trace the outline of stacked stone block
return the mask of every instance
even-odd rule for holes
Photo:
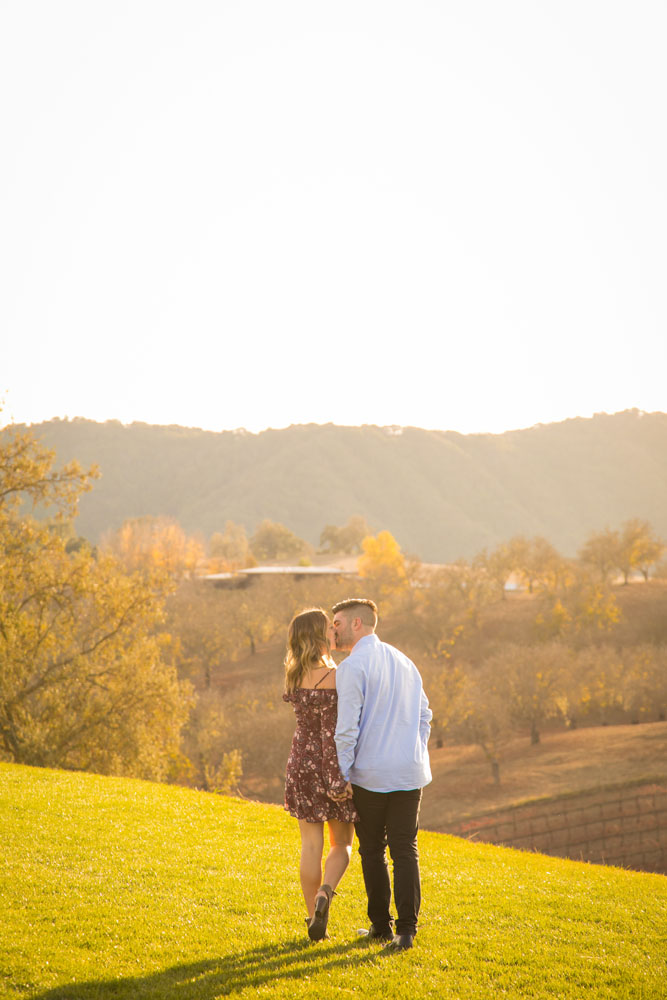
[[[667,874],[667,780],[658,779],[617,785],[551,799],[539,800],[463,821],[447,827],[447,832],[470,839],[529,850],[556,856]]]

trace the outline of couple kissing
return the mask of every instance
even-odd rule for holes
[[[285,662],[285,701],[292,704],[297,722],[286,770],[285,809],[298,820],[301,835],[300,882],[308,914],[306,920],[308,936],[313,942],[326,938],[332,897],[348,866],[356,831],[368,904],[369,929],[359,932],[369,939],[382,942],[389,951],[411,948],[416,934],[421,895],[417,836],[422,787],[432,780],[427,747],[432,715],[417,667],[405,654],[377,637],[377,605],[367,598],[350,598],[333,606],[331,619],[321,608],[308,609],[295,615],[290,624]],[[388,846],[393,866],[393,900],[397,917],[391,915],[392,887],[386,855]],[[328,826],[330,847],[322,871],[325,822]],[[331,654],[334,649],[348,653],[337,668]]]

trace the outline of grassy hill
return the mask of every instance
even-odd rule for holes
[[[413,951],[389,957],[354,934],[367,921],[357,853],[332,910],[331,940],[315,946],[306,943],[298,882],[298,825],[279,808],[143,782],[0,765],[0,927],[0,997],[39,1000],[210,1000],[217,997],[325,998],[343,996],[402,998],[488,998],[492,996],[544,998],[665,998],[667,975],[664,930],[667,920],[667,879],[479,845],[438,834],[421,834],[424,899],[419,937]]]
[[[314,545],[326,524],[343,525],[351,515],[363,515],[373,530],[389,529],[405,550],[427,561],[443,562],[473,555],[517,535],[544,535],[565,555],[572,555],[590,533],[638,516],[649,521],[660,535],[667,536],[667,414],[628,411],[612,415],[604,414],[495,435],[469,435],[413,428],[349,427],[306,425],[254,434],[107,422],[55,420],[33,426],[33,431],[65,461],[75,457],[83,464],[99,463],[103,478],[81,502],[77,531],[95,542],[104,531],[117,529],[126,518],[150,514],[176,517],[188,533],[200,532],[207,537],[223,528],[227,518],[244,525],[250,534],[264,517],[280,522]]]

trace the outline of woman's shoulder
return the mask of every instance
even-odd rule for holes
[[[336,668],[333,662],[329,665],[324,665],[311,669],[304,678],[303,689],[329,690],[335,689],[336,683]]]
[[[293,690],[299,692],[335,692],[336,688],[335,675],[336,671],[335,664],[331,666],[325,666],[312,668],[303,678],[301,685]]]

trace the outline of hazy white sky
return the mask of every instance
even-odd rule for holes
[[[310,422],[401,424],[461,431],[495,431],[619,409],[667,410],[667,128],[667,4],[662,0],[504,0],[302,0],[0,0],[0,338],[0,386],[5,418],[31,422],[62,416],[254,430]]]

